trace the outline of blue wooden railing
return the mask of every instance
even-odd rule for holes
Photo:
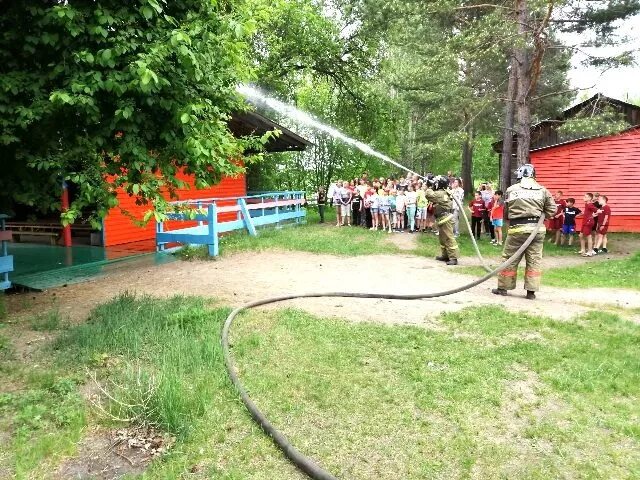
[[[6,229],[6,220],[10,217],[4,214],[0,214],[0,290],[5,290],[11,287],[11,283],[9,280],[9,272],[13,271],[13,256],[8,254],[8,244],[12,237],[12,232]]]
[[[167,220],[156,224],[156,246],[159,251],[165,251],[167,244],[181,244],[208,245],[209,256],[219,256],[219,234],[245,228],[252,237],[257,235],[256,227],[272,224],[279,226],[285,221],[294,220],[297,224],[306,217],[306,211],[303,207],[305,200],[303,191],[284,191],[242,197],[210,198],[175,202],[171,203],[178,212],[167,214]],[[175,221],[198,222],[195,226],[170,229],[167,221]]]

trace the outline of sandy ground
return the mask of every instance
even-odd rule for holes
[[[413,294],[446,290],[471,282],[474,277],[456,273],[456,267],[448,267],[437,261],[406,254],[345,257],[294,252],[269,251],[259,253],[243,253],[213,261],[175,262],[158,266],[118,269],[102,279],[30,295],[27,299],[19,295],[10,297],[10,311],[28,313],[56,305],[63,317],[82,322],[93,307],[124,291],[161,296],[180,294],[213,297],[234,306],[262,298],[294,293],[339,291],[376,293]],[[430,326],[441,312],[458,310],[466,307],[499,303],[516,312],[526,312],[561,319],[567,319],[588,311],[593,304],[606,305],[619,308],[640,308],[640,292],[620,289],[569,290],[544,287],[535,302],[526,300],[521,286],[509,297],[497,297],[489,292],[495,285],[495,279],[461,293],[435,299],[411,301],[397,301],[378,299],[312,298],[283,302],[272,307],[295,306],[321,316],[336,316],[355,321],[369,321]],[[546,261],[557,265],[557,257]]]

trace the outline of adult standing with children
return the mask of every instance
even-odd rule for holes
[[[350,225],[351,211],[352,190],[349,188],[349,184],[345,181],[342,186],[339,190],[339,197],[338,201],[340,206],[340,217],[342,226],[346,226]],[[337,225],[340,226],[340,223]]]
[[[453,219],[453,223],[454,237],[459,237],[459,232],[460,214],[465,214],[459,210],[464,200],[464,191],[462,187],[462,180],[458,178],[454,179],[451,187],[452,191],[453,200],[454,200],[452,207]]]
[[[551,194],[535,180],[535,170],[532,164],[525,164],[517,169],[516,176],[519,182],[507,189],[505,196],[505,205],[509,226],[502,257],[509,258],[523,245],[531,233],[535,229],[541,215],[551,218],[556,212],[556,203]],[[546,231],[543,225],[534,239],[524,252],[526,264],[524,279],[527,299],[535,299],[535,293],[540,287],[542,253]],[[515,289],[518,265],[522,257],[514,260],[509,266],[499,273],[498,280],[498,287],[491,292],[497,295],[507,295],[507,291]]]

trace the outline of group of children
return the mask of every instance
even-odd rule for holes
[[[494,245],[502,245],[503,241],[503,234],[502,229],[503,225],[504,207],[503,192],[500,190],[492,191],[490,185],[481,185],[482,190],[476,191],[474,198],[470,201],[468,205],[471,216],[471,223],[473,235],[476,239],[480,239],[483,225],[484,223],[485,233],[491,237],[491,243]]]
[[[338,212],[336,226],[359,225],[374,230],[397,232],[438,231],[433,209],[426,197],[427,184],[416,175],[396,180],[384,178],[369,180],[365,173],[361,178],[350,181],[338,181],[332,184],[328,195],[320,188],[318,192],[318,203],[322,220],[325,201],[329,199],[336,207]],[[557,246],[567,245],[572,246],[576,227],[576,218],[582,215],[583,219],[579,234],[581,255],[587,257],[607,252],[607,234],[611,216],[607,195],[584,193],[585,206],[583,210],[576,207],[574,198],[562,199],[563,191],[557,191],[554,196],[557,208],[555,216],[548,222],[547,228],[552,234],[551,239]],[[483,229],[494,245],[503,245],[504,198],[502,190],[493,191],[490,183],[483,183],[468,204],[473,234],[476,239],[480,239]],[[453,195],[461,201],[464,193],[461,187],[461,180],[450,175],[450,184]],[[457,237],[459,211],[453,202],[454,232]]]
[[[432,205],[428,202],[425,193],[428,187],[426,183],[417,176],[397,179],[388,179],[384,178],[368,180],[364,174],[363,177],[352,181],[338,181],[330,187],[329,198],[336,207],[338,212],[336,226],[358,225],[374,230],[382,230],[390,233],[407,231],[411,233],[420,231],[437,233],[434,210]],[[324,190],[320,187],[317,198],[324,198]]]
[[[563,191],[557,191],[554,196],[557,208],[555,216],[549,221],[548,230],[553,232],[550,240],[560,246],[566,243],[571,247],[576,229],[576,217],[583,215],[582,225],[579,233],[580,243],[580,249],[579,254],[585,257],[590,257],[602,253],[608,253],[607,244],[607,234],[611,218],[611,209],[608,203],[608,196],[597,193],[585,193],[583,198],[585,203],[584,210],[575,207],[575,198],[562,199]]]

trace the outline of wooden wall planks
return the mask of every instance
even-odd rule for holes
[[[121,206],[111,210],[104,221],[104,246],[110,246],[139,241],[155,239],[155,221],[151,221],[143,227],[138,226],[126,215],[121,210],[125,210],[138,219],[142,218],[145,212],[150,207],[136,205],[136,197],[129,196],[126,192],[119,190],[117,195]],[[233,178],[226,177],[218,184],[210,188],[198,190],[194,187],[194,183],[191,177],[183,175],[182,179],[188,183],[191,188],[178,190],[178,200],[186,200],[216,197],[240,197],[246,195],[246,184],[244,174]],[[234,217],[235,213],[220,214],[226,221],[226,216]]]
[[[584,206],[583,196],[585,192],[598,193],[607,195],[612,209],[612,215],[610,231],[640,232],[640,127],[615,135],[561,145],[531,152],[531,160],[536,168],[538,181],[551,191],[563,190],[563,198],[574,197],[577,205],[581,210]]]

